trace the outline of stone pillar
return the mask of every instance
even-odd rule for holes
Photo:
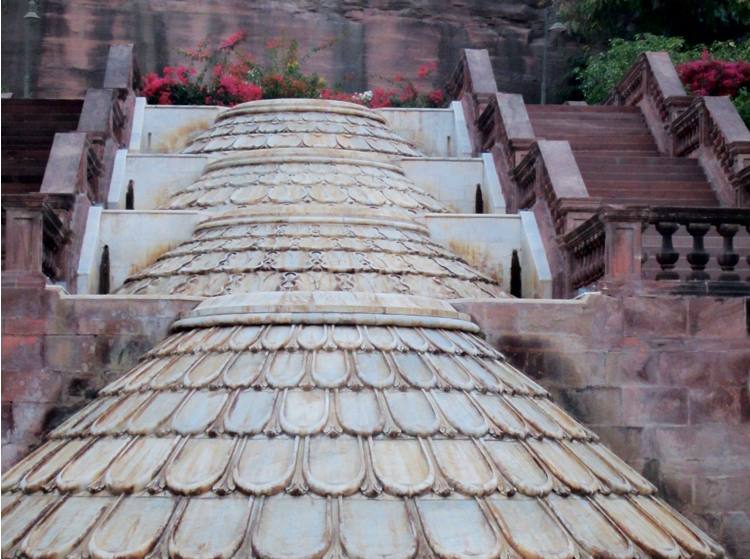
[[[35,193],[19,195],[3,195],[2,206],[6,213],[6,268],[2,275],[2,287],[38,288],[46,286],[46,278],[42,272],[43,252],[43,219],[45,195]]]
[[[604,280],[616,280],[637,281],[641,280],[642,248],[642,225],[647,219],[647,208],[622,208],[604,207],[599,212],[599,220],[604,223],[605,231],[605,275]]]

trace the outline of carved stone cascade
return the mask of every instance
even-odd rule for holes
[[[135,276],[123,288],[130,293],[193,293],[206,299],[174,324],[173,334],[142,358],[141,364],[102,390],[97,400],[52,432],[46,445],[3,475],[2,557],[181,558],[343,559],[414,558],[561,559],[619,557],[721,557],[724,550],[655,496],[655,488],[599,442],[596,436],[553,404],[545,390],[517,370],[479,336],[478,327],[446,301],[454,296],[503,297],[494,284],[436,245],[416,220],[421,213],[442,208],[403,177],[396,163],[381,155],[393,146],[409,147],[395,138],[369,144],[383,124],[375,114],[353,106],[321,102],[290,111],[291,103],[249,103],[226,112],[214,129],[232,127],[223,146],[257,145],[259,122],[283,122],[283,130],[271,129],[258,149],[217,159],[200,180],[172,198],[170,208],[203,207],[208,215],[191,240]],[[282,134],[309,141],[335,143],[339,148],[268,148]],[[340,124],[348,132],[291,132],[312,122]],[[371,148],[366,152],[341,146],[356,135]]]

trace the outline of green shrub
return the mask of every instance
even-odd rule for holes
[[[733,102],[743,120],[748,128],[750,128],[750,90],[744,88],[739,90],[738,94],[733,98]]]
[[[635,62],[640,53],[650,51],[668,51],[672,57],[674,63],[686,61],[679,58],[685,50],[685,43],[683,39],[646,34],[637,36],[634,40],[612,39],[609,43],[609,48],[604,52],[591,56],[583,67],[575,68],[575,74],[579,79],[584,98],[590,104],[598,104],[604,99]]]
[[[641,53],[664,51],[669,53],[673,63],[677,66],[689,62],[701,60],[707,51],[712,59],[729,62],[740,61],[750,61],[750,40],[716,42],[708,46],[701,44],[688,48],[681,37],[667,37],[648,34],[643,34],[632,40],[611,39],[608,50],[590,57],[583,66],[577,67],[573,71],[579,81],[579,86],[585,100],[590,104],[597,104],[603,101],[609,93],[618,83],[635,62]],[[733,97],[733,101],[744,121],[750,127],[750,94],[747,88],[743,88]]]

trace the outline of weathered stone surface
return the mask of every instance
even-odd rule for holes
[[[535,379],[550,390],[558,403],[594,430],[614,452],[656,484],[667,501],[733,549],[734,557],[749,555],[746,511],[737,512],[737,503],[717,481],[711,484],[699,480],[728,478],[741,486],[735,491],[742,496],[749,485],[746,465],[750,463],[750,403],[747,391],[750,372],[750,355],[744,301],[737,299],[616,296],[591,295],[585,302],[529,302],[508,305],[504,302],[462,302],[455,306],[468,313],[480,324],[489,341],[504,352],[513,363],[522,364],[540,362],[539,353],[550,353],[543,360],[558,367],[552,375],[537,367]],[[606,353],[606,379],[600,384],[587,359],[578,357],[595,347]],[[615,389],[621,393],[621,401],[613,397]],[[599,328],[587,328],[594,322]],[[519,335],[519,325],[526,325]]]
[[[680,336],[687,334],[688,314],[688,308],[686,299],[668,297],[652,298],[645,298],[631,297],[624,300],[624,335],[649,337],[652,333],[658,332],[664,338]]]
[[[263,59],[266,40],[276,37],[298,38],[302,53],[329,36],[344,36],[334,49],[316,55],[307,65],[332,83],[340,79],[353,90],[363,91],[388,84],[382,80],[402,73],[414,77],[421,66],[431,60],[437,63],[436,82],[445,83],[455,68],[462,48],[488,48],[500,91],[524,94],[527,101],[538,100],[541,74],[544,11],[533,1],[454,3],[447,4],[437,0],[418,2],[343,2],[336,0],[297,0],[280,4],[273,1],[188,4],[172,3],[127,6],[115,0],[100,2],[56,0],[37,4],[42,19],[31,31],[32,90],[36,97],[82,97],[87,87],[98,87],[102,81],[108,49],[111,42],[136,43],[140,69],[144,74],[184,62],[174,52],[174,48],[192,49],[209,33],[222,40],[242,28],[250,29],[249,51]],[[2,26],[3,83],[18,95],[23,91],[23,73],[9,70],[23,66],[23,17],[27,10],[25,4],[9,3]],[[548,76],[551,97],[564,72],[564,40],[553,32],[550,42]],[[353,72],[355,81],[345,80]]]
[[[623,389],[622,401],[623,405],[623,419],[625,424],[638,426],[654,424],[677,425],[688,424],[688,390],[683,388],[660,388],[652,387],[644,388],[628,387]]]
[[[37,370],[42,368],[42,338],[35,336],[23,336],[3,335],[2,356],[3,369],[17,371],[30,371]]]
[[[2,375],[2,402],[53,402],[59,399],[61,391],[61,383],[60,374],[55,372],[41,372],[37,370],[27,371],[19,371],[3,370]]]

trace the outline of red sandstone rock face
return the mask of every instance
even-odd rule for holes
[[[543,12],[534,0],[481,1],[473,2],[438,0],[403,1],[389,0],[297,0],[281,3],[270,0],[247,2],[166,1],[133,3],[120,0],[91,1],[47,0],[39,10],[42,19],[31,34],[31,83],[35,97],[82,97],[86,89],[101,84],[109,43],[136,42],[140,67],[144,73],[160,70],[166,65],[180,62],[174,48],[191,49],[208,34],[225,38],[240,28],[249,28],[252,37],[248,45],[251,52],[262,54],[265,39],[282,36],[299,39],[302,53],[328,36],[347,34],[332,50],[320,53],[308,62],[307,69],[317,71],[331,83],[353,73],[355,78],[346,88],[361,91],[384,85],[398,73],[413,77],[425,62],[437,62],[436,82],[445,83],[456,66],[462,48],[488,48],[500,91],[523,93],[527,101],[538,100],[543,42]],[[27,4],[12,1],[2,15],[2,84],[19,96],[23,90],[23,18]],[[550,90],[563,73],[557,55],[565,45],[553,37],[550,54]]]

